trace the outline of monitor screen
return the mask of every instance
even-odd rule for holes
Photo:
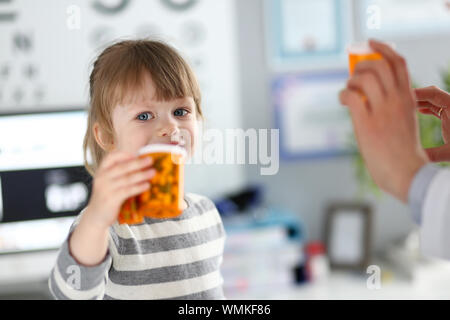
[[[90,193],[91,178],[83,166],[83,156],[82,145],[87,123],[87,113],[83,110],[60,111],[35,113],[11,114],[0,114],[0,253],[18,250],[28,250],[49,248],[58,246],[75,216],[86,206]]]

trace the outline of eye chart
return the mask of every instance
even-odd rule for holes
[[[220,129],[241,127],[239,94],[238,90],[237,47],[234,1],[224,0],[207,1],[203,0],[88,0],[84,1],[62,0],[5,0],[0,2],[0,112],[9,112],[86,107],[88,103],[88,80],[94,58],[113,40],[147,37],[164,40],[175,46],[192,66],[197,76],[202,93],[202,107],[206,120],[205,126]],[[239,186],[243,176],[238,166],[222,166],[223,174],[216,191]],[[201,167],[192,169],[197,174],[211,176],[210,168]],[[208,191],[214,194],[214,187],[209,186]]]

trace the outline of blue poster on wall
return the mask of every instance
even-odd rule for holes
[[[354,145],[353,134],[350,117],[346,108],[340,105],[338,96],[341,89],[345,87],[348,76],[348,72],[345,69],[341,70],[313,72],[309,73],[280,75],[275,77],[272,83],[272,102],[275,114],[275,125],[280,131],[280,157],[285,160],[313,159],[349,154],[354,151]]]

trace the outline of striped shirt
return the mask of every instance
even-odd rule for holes
[[[190,193],[185,195],[187,207],[179,217],[167,219],[156,219],[146,218],[143,224],[132,225],[116,223],[110,227],[108,252],[103,262],[98,265],[87,267],[76,262],[69,252],[68,241],[83,212],[79,214],[70,229],[69,235],[59,251],[58,258],[49,278],[49,287],[52,294],[56,299],[225,299],[222,288],[223,280],[220,272],[225,238],[225,231],[219,214],[213,202],[205,197]]]

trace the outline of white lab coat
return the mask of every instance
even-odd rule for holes
[[[422,221],[420,229],[421,247],[422,253],[426,256],[446,259],[450,259],[450,170],[440,170],[432,179],[429,186],[423,203],[422,212]]]

